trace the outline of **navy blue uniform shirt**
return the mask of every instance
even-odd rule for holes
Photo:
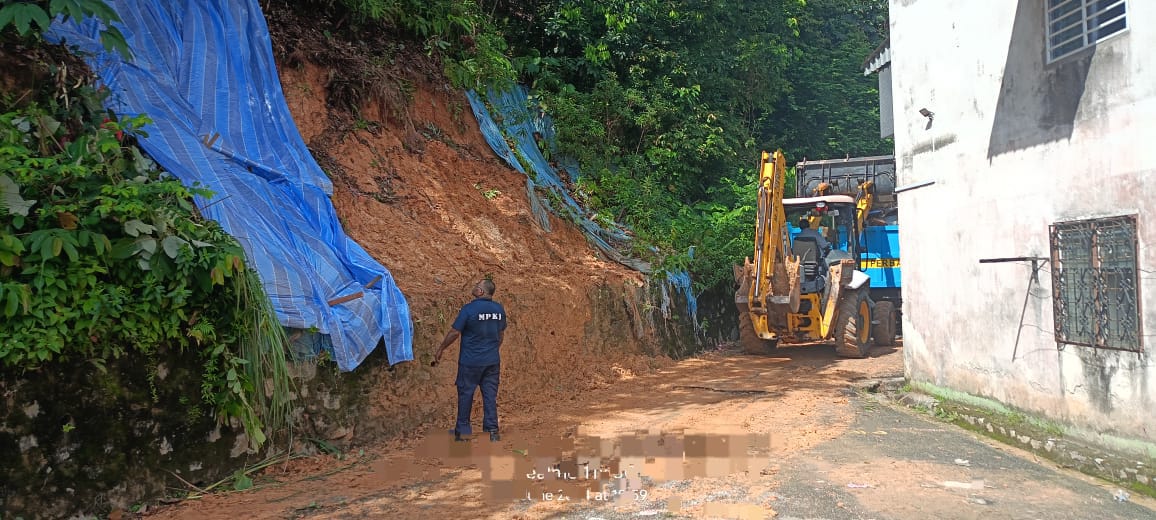
[[[463,306],[451,327],[461,333],[459,360],[459,364],[470,366],[484,366],[498,364],[500,360],[499,351],[499,332],[506,330],[507,322],[503,306],[489,298],[478,298]]]

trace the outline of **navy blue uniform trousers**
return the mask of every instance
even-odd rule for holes
[[[472,434],[471,419],[471,413],[475,391],[480,385],[483,402],[483,432],[498,432],[497,397],[499,383],[500,363],[486,366],[469,366],[459,364],[456,382],[458,397],[458,411],[455,431],[463,436]]]

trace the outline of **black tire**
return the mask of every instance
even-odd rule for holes
[[[759,337],[755,330],[748,310],[739,305],[739,342],[743,352],[749,354],[761,354],[772,353],[776,350],[778,341],[776,340],[766,340]]]
[[[894,304],[888,301],[876,302],[873,312],[872,320],[875,322],[872,328],[872,332],[876,345],[885,346],[891,346],[896,344],[896,320]]]
[[[839,303],[835,332],[836,350],[837,354],[842,357],[861,358],[866,358],[871,348],[870,333],[872,315],[867,290],[854,290],[843,294]]]

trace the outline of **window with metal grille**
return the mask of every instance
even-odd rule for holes
[[[1060,223],[1050,226],[1055,338],[1058,343],[1138,352],[1142,350],[1137,258],[1137,221],[1135,215]]]
[[[1048,0],[1046,4],[1047,46],[1048,63],[1052,62],[1075,53],[1127,29],[1126,0]]]

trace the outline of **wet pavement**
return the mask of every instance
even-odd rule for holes
[[[776,508],[781,518],[968,519],[1155,519],[1156,512],[1134,501],[1119,502],[1114,497],[1116,488],[1076,473],[1054,469],[1025,452],[996,445],[965,430],[880,403],[860,399],[858,417],[848,434],[793,457],[785,463],[784,473],[789,475],[779,490],[781,497]]]
[[[719,479],[709,494],[693,497],[691,481],[673,481],[658,485],[659,490],[673,490],[683,506],[714,504],[687,515],[668,502],[642,502],[629,507],[584,508],[553,517],[566,519],[689,518],[862,519],[1036,519],[1043,520],[1130,519],[1156,519],[1153,500],[1131,494],[1124,502],[1116,499],[1119,488],[1077,473],[1057,468],[1022,451],[995,443],[955,426],[866,396],[852,400],[858,414],[847,433],[810,449],[770,462],[756,477]],[[766,479],[772,480],[768,487],[759,483]]]

